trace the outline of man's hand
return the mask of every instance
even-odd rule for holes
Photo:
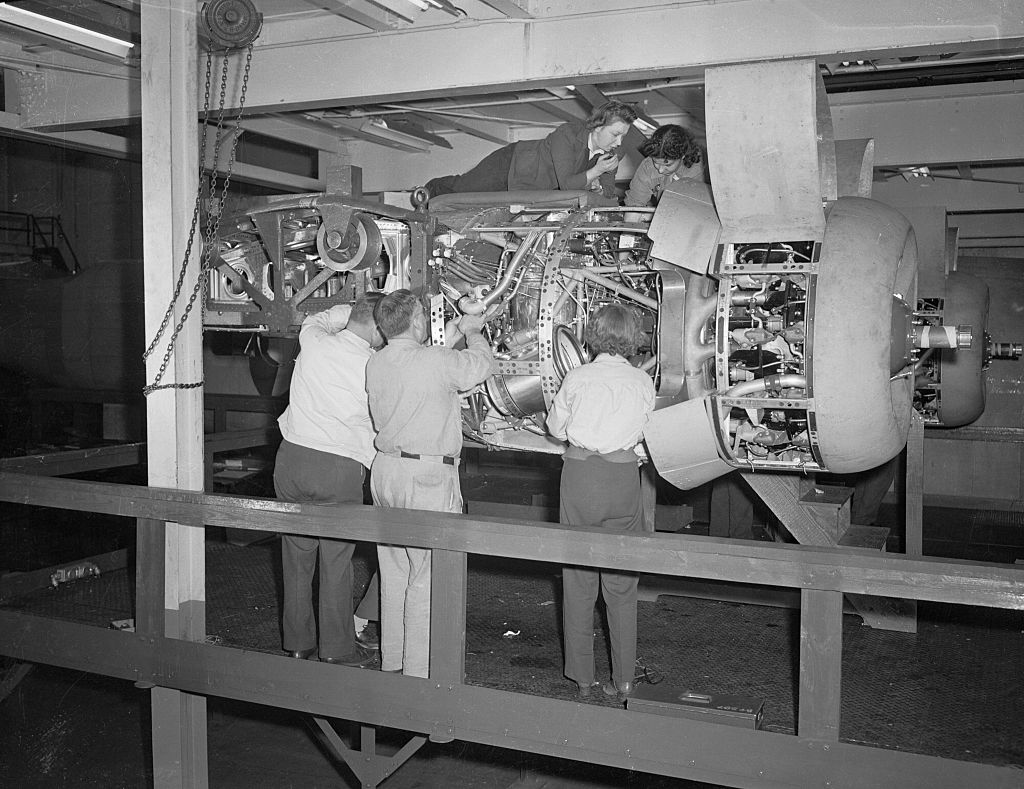
[[[483,315],[477,315],[465,314],[457,321],[457,329],[466,335],[473,333],[479,333],[486,322]]]
[[[467,335],[473,332],[480,332],[485,324],[495,316],[503,309],[503,304],[492,304],[484,313],[476,315],[466,314],[462,316],[458,319],[457,326],[458,330]]]

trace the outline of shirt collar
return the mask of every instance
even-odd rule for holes
[[[604,153],[604,150],[600,148],[595,148],[593,142],[593,131],[588,133],[587,141],[589,156],[591,157],[598,154]]]
[[[595,358],[593,363],[601,362],[630,364],[628,360],[620,356],[604,352],[599,354]]]

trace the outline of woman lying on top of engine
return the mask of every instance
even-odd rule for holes
[[[608,198],[615,198],[614,178],[619,162],[616,150],[637,115],[632,106],[616,101],[609,101],[595,109],[588,118],[568,122],[559,126],[544,139],[519,141],[495,150],[465,174],[440,177],[430,180],[425,187],[431,197],[449,193],[537,190],[599,190]]]

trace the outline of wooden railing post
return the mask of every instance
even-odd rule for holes
[[[435,549],[432,553],[431,580],[430,679],[446,685],[463,684],[465,673],[466,615],[467,592],[467,555],[462,552]]]
[[[808,589],[801,589],[799,695],[798,736],[837,743],[839,737],[841,684],[842,620],[843,595],[839,592]]]

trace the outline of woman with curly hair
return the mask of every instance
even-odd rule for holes
[[[692,134],[683,127],[673,124],[660,126],[647,141],[639,147],[640,153],[645,157],[634,173],[625,198],[625,206],[648,206],[653,200],[656,204],[664,188],[672,182],[686,179],[700,181],[704,180],[703,154],[700,146]]]
[[[602,307],[587,326],[585,339],[594,361],[568,371],[546,417],[548,430],[555,437],[567,441],[560,484],[560,522],[566,525],[622,531],[642,531],[644,522],[636,448],[641,439],[656,397],[652,377],[629,362],[644,341],[641,320],[635,309],[616,303]],[[604,684],[603,693],[623,699],[632,692],[636,652],[638,574],[629,572],[569,566],[563,568],[563,622],[566,678],[576,681],[580,698],[587,698],[595,685],[594,636],[594,611],[599,589],[605,602],[611,651],[611,682]]]

